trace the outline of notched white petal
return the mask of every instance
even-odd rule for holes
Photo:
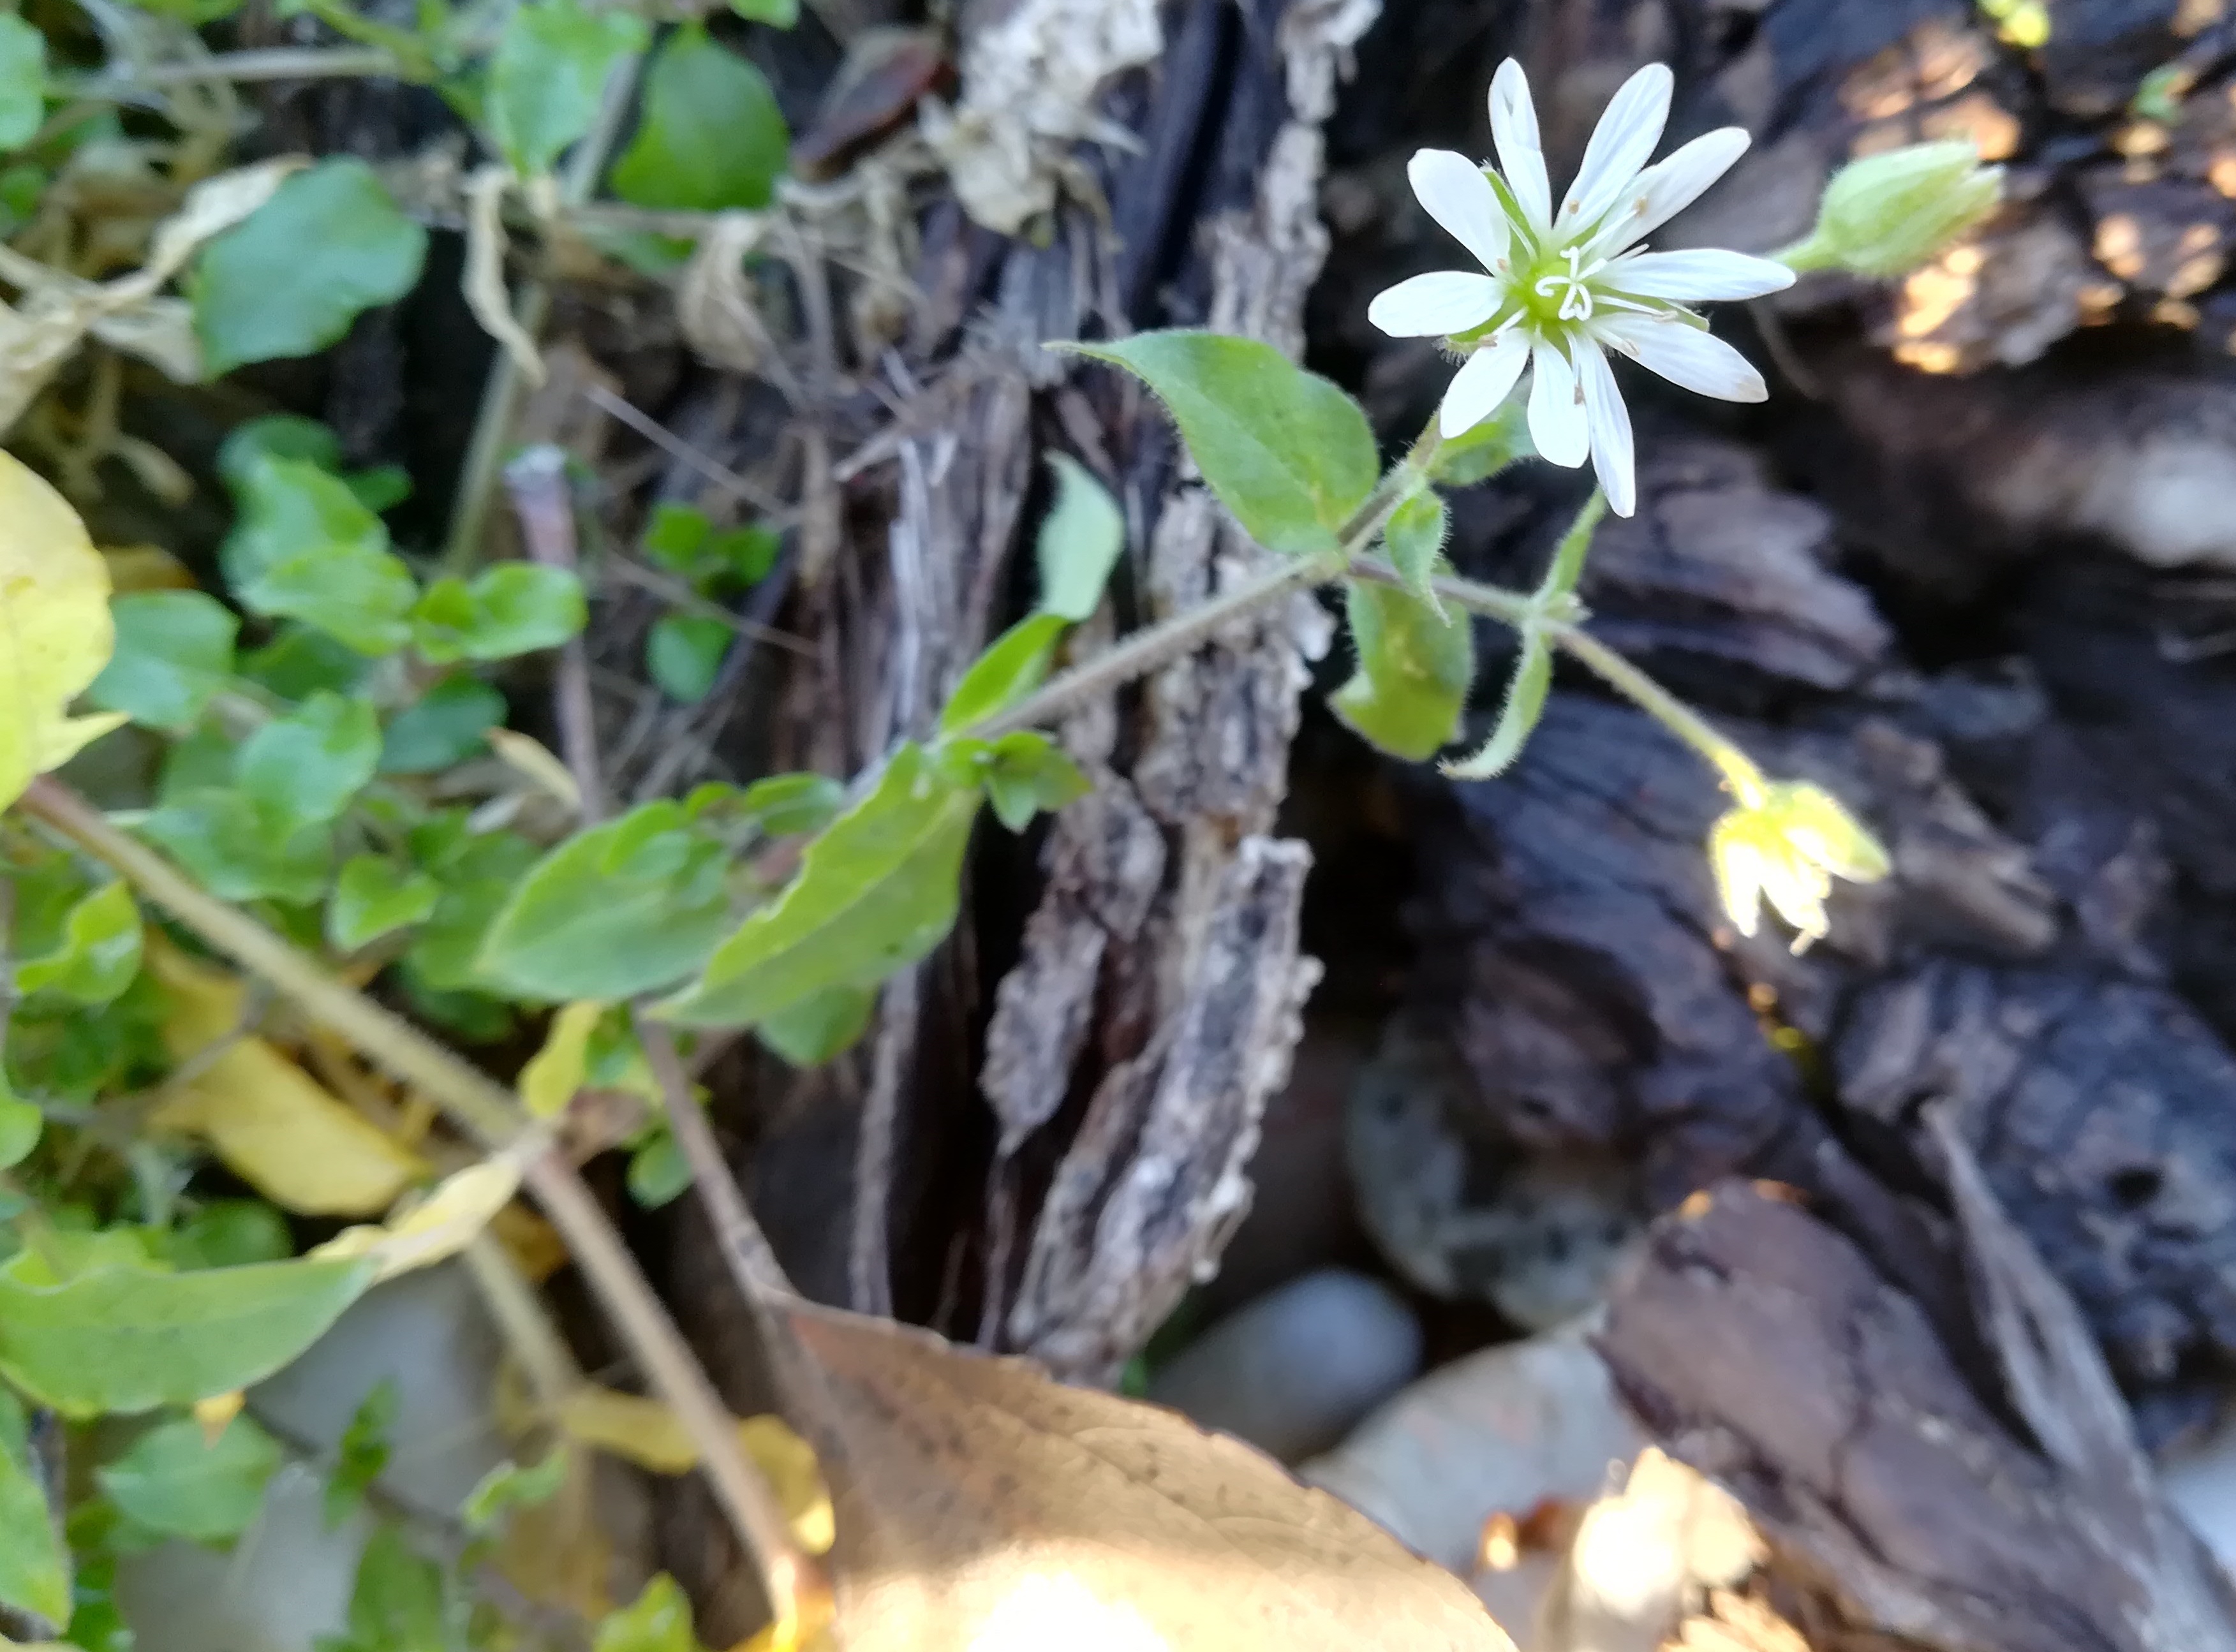
[[[1414,277],[1379,293],[1369,305],[1368,318],[1374,325],[1392,337],[1405,338],[1442,336],[1468,331],[1491,319],[1501,303],[1503,286],[1490,276],[1463,272],[1437,272]]]
[[[1697,200],[1737,161],[1750,145],[1749,134],[1742,128],[1727,128],[1703,134],[1645,171],[1621,197],[1596,239],[1595,251],[1603,256],[1638,242]]]
[[[1565,233],[1581,230],[1598,220],[1646,166],[1665,128],[1674,88],[1674,76],[1667,66],[1655,62],[1641,69],[1627,81],[1607,108],[1595,130],[1576,176],[1563,201],[1558,221]]]
[[[1568,468],[1579,468],[1589,455],[1590,442],[1588,418],[1575,370],[1556,345],[1539,342],[1533,355],[1533,382],[1529,408],[1529,431],[1539,455],[1549,462]]]
[[[1431,217],[1465,246],[1488,271],[1496,271],[1507,256],[1512,233],[1496,191],[1477,164],[1455,151],[1423,148],[1409,161],[1409,178],[1418,200]]]
[[[1614,264],[1599,277],[1601,284],[1620,293],[1682,303],[1748,299],[1785,290],[1795,282],[1794,271],[1775,261],[1720,249],[1641,253]]]
[[[1575,346],[1575,365],[1586,409],[1593,463],[1610,509],[1618,516],[1629,517],[1634,514],[1636,500],[1634,442],[1631,420],[1607,360],[1598,346],[1584,340]]]
[[[1768,390],[1759,372],[1738,351],[1702,329],[1681,320],[1622,315],[1604,321],[1595,329],[1601,341],[1620,349],[1649,370],[1683,388],[1716,398],[1746,403],[1766,400]]]
[[[1509,329],[1473,352],[1454,377],[1442,402],[1439,417],[1440,432],[1445,439],[1456,438],[1495,412],[1505,401],[1530,359],[1529,340],[1517,329]]]
[[[1534,230],[1542,233],[1550,226],[1551,200],[1538,122],[1525,72],[1515,59],[1505,59],[1494,76],[1489,97],[1491,128],[1502,171]]]

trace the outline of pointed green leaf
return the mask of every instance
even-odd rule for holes
[[[96,709],[125,712],[136,723],[176,734],[185,734],[199,719],[210,699],[232,674],[239,620],[230,610],[207,594],[193,591],[161,591],[117,595],[111,602],[116,645],[109,664],[86,691],[87,701]]]
[[[1430,757],[1456,737],[1476,668],[1470,616],[1461,612],[1441,616],[1418,598],[1391,587],[1352,580],[1346,592],[1346,613],[1358,665],[1352,677],[1329,701],[1338,718],[1373,744],[1398,757],[1417,761]]]
[[[1444,616],[1443,606],[1431,587],[1448,530],[1448,513],[1444,500],[1432,490],[1425,488],[1406,499],[1392,514],[1384,530],[1384,545],[1392,565],[1405,581],[1406,588],[1440,618]]]
[[[0,1386],[0,1604],[35,1616],[59,1631],[72,1615],[71,1563],[31,1449],[28,1423],[23,1406],[13,1393]]]
[[[120,880],[97,889],[76,904],[64,920],[61,940],[55,950],[25,961],[16,968],[16,987],[22,993],[49,993],[84,1006],[109,1004],[124,992],[139,971],[142,942],[142,922],[128,887]]]
[[[359,854],[343,862],[326,908],[326,935],[338,952],[352,954],[384,935],[419,922],[431,915],[441,896],[441,885],[429,874],[378,854]]]
[[[1056,646],[1070,621],[1055,613],[1036,613],[1018,623],[997,639],[968,669],[942,711],[938,728],[943,734],[960,731],[1015,705],[1046,680]]]
[[[727,857],[721,841],[692,825],[682,804],[662,799],[578,835],[552,850],[523,879],[491,925],[482,947],[478,967],[483,978],[520,995],[557,1001],[621,1000],[672,985],[705,960],[730,923]]]
[[[206,1439],[201,1424],[189,1416],[160,1426],[141,1436],[122,1458],[97,1471],[96,1478],[111,1503],[136,1523],[154,1531],[205,1543],[220,1542],[238,1537],[255,1520],[267,1483],[282,1461],[280,1446],[250,1416],[237,1415],[214,1443]]]
[[[312,355],[339,341],[360,311],[398,299],[418,282],[428,233],[402,213],[378,178],[363,160],[349,157],[326,160],[286,180],[264,206],[205,247],[187,284],[207,373],[213,377],[246,363]]]
[[[541,0],[517,7],[508,18],[491,64],[485,115],[490,135],[516,171],[524,177],[547,173],[561,154],[591,128],[611,69],[622,56],[644,49],[648,36],[644,21],[628,11],[613,9],[589,11],[574,0]]]
[[[501,563],[481,573],[470,583],[454,578],[440,579],[428,587],[411,613],[413,645],[423,658],[437,665],[461,660],[496,661],[561,645],[581,631],[588,617],[585,600],[578,577],[563,569],[516,560]]]
[[[1496,725],[1483,747],[1465,760],[1445,766],[1444,772],[1454,778],[1471,780],[1494,777],[1504,772],[1518,757],[1542,714],[1552,678],[1552,657],[1549,645],[1538,627],[1532,626],[1523,633],[1522,651]]]
[[[400,1394],[392,1375],[377,1382],[355,1410],[337,1446],[335,1466],[328,1479],[322,1509],[328,1529],[337,1526],[362,1503],[365,1494],[386,1467],[391,1455],[391,1435],[400,1408]]]
[[[13,13],[0,16],[0,151],[16,149],[30,141],[43,122],[47,44],[41,31]]]
[[[979,803],[977,785],[952,773],[921,747],[907,743],[896,752],[871,794],[831,825],[805,852],[799,873],[776,901],[755,912],[711,957],[700,980],[662,1006],[666,1016],[689,1026],[751,1026],[837,987],[867,987],[929,953],[949,933],[958,908],[960,869]]]
[[[758,1039],[790,1065],[804,1070],[821,1065],[852,1046],[867,1029],[878,995],[875,987],[842,987],[827,990],[764,1019],[754,1028]]]
[[[128,1266],[105,1266],[59,1282],[36,1282],[29,1252],[0,1267],[0,1373],[25,1393],[69,1415],[141,1412],[166,1405],[182,1405],[252,1385],[288,1363],[321,1334],[363,1290],[373,1271],[369,1262],[304,1260],[174,1274]]]
[[[1585,565],[1586,558],[1607,507],[1604,493],[1595,488],[1559,545],[1540,589],[1541,600],[1567,595],[1575,591]]]
[[[1039,812],[1053,812],[1090,791],[1092,783],[1050,737],[1036,731],[1015,731],[991,742],[963,739],[949,743],[954,757],[970,764],[977,772],[998,820],[1012,832],[1021,832]]]
[[[306,826],[336,819],[374,775],[381,750],[381,736],[374,707],[367,701],[320,692],[292,712],[257,729],[240,745],[234,775],[239,790],[273,819]]]
[[[638,131],[610,174],[614,193],[635,205],[670,210],[707,211],[765,206],[786,162],[790,134],[769,84],[756,68],[714,42],[701,24],[692,22],[671,33],[654,54],[648,72]]]
[[[1148,332],[1108,344],[1080,347],[1082,353],[1123,366],[1143,379],[1169,409],[1204,479],[1250,535],[1270,550],[1290,554],[1323,554],[1338,549],[1340,529],[1372,492],[1380,471],[1377,446],[1363,410],[1337,385],[1298,366],[1269,344],[1200,331]]]
[[[1125,522],[1116,501],[1088,469],[1065,454],[1051,453],[1048,461],[1057,479],[1058,492],[1036,538],[1036,553],[1041,587],[1039,611],[1077,623],[1088,620],[1099,605],[1110,573],[1125,545]]]

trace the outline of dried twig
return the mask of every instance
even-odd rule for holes
[[[504,476],[531,560],[579,576],[576,529],[566,476],[566,455],[548,443],[525,449],[505,467]],[[603,816],[605,789],[596,760],[595,709],[589,682],[587,648],[579,633],[561,646],[555,686],[556,711],[564,758],[577,790],[581,815],[587,824]]]

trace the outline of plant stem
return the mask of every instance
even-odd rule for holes
[[[34,780],[21,799],[22,810],[114,869],[211,947],[266,981],[312,1019],[342,1035],[386,1071],[426,1094],[487,1148],[498,1151],[523,1139],[531,1127],[507,1090],[389,1011],[358,993],[247,914],[210,895],[49,776]],[[716,1495],[760,1569],[779,1614],[792,1608],[805,1587],[819,1583],[814,1565],[798,1550],[779,1506],[742,1451],[732,1420],[707,1376],[602,1210],[565,1156],[555,1150],[536,1154],[524,1166],[525,1179],[654,1386],[693,1440]]]
[[[68,97],[93,101],[128,101],[142,90],[220,81],[240,83],[308,79],[401,76],[404,68],[394,54],[383,48],[357,46],[343,48],[315,47],[259,49],[216,54],[199,61],[155,64],[123,75],[108,71],[82,77],[57,77],[54,90]]]

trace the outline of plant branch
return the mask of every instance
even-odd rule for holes
[[[153,64],[124,73],[111,70],[81,77],[58,77],[55,90],[64,96],[89,101],[128,102],[141,91],[219,81],[240,83],[311,79],[400,76],[404,68],[394,54],[384,48],[356,46],[266,49],[215,54],[197,61]]]
[[[124,833],[62,783],[45,776],[33,781],[21,800],[22,810],[112,868],[211,947],[269,983],[309,1018],[348,1039],[368,1058],[437,1102],[450,1118],[493,1151],[518,1143],[532,1127],[508,1091],[408,1023],[352,988],[247,914],[206,892],[159,856]],[[780,1507],[742,1452],[732,1420],[708,1379],[604,1212],[563,1153],[549,1149],[527,1160],[524,1178],[657,1391],[690,1436],[717,1497],[753,1557],[780,1616],[821,1579],[794,1543]]]

